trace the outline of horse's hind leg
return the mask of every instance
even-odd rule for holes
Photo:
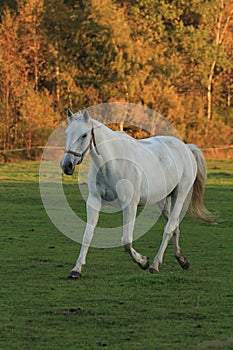
[[[143,256],[139,253],[132,247],[133,237],[133,232],[135,220],[136,215],[137,207],[135,204],[131,204],[129,205],[123,209],[123,232],[122,243],[125,249],[131,256],[134,262],[138,264],[142,269],[146,269],[149,267],[149,263],[147,257]]]
[[[189,265],[188,260],[183,254],[180,249],[178,241],[179,239],[179,216],[181,212],[183,206],[184,200],[184,195],[178,191],[178,187],[174,192],[171,197],[171,202],[169,206],[169,201],[167,201],[163,211],[162,212],[163,215],[168,221],[164,231],[161,245],[152,265],[151,265],[148,272],[155,273],[159,273],[159,267],[162,263],[164,254],[168,244],[173,235],[174,239],[175,247],[175,255],[180,264],[184,268],[188,268]]]
[[[183,253],[180,247],[179,242],[180,231],[179,226],[177,226],[173,234],[174,253],[175,256],[178,262],[183,269],[188,269],[190,265],[190,263],[188,259]],[[185,200],[182,208],[183,210],[187,210],[189,205],[190,198],[189,195],[188,195]]]
[[[159,273],[159,266],[162,264],[163,260],[163,256],[167,247],[168,244],[172,236],[172,232],[170,233],[166,232],[166,229],[163,234],[163,237],[162,242],[160,246],[159,250],[155,258],[153,263],[149,268],[149,272],[153,274],[158,273]]]
[[[179,226],[177,226],[173,234],[173,235],[174,253],[176,258],[180,265],[183,269],[188,269],[190,265],[188,258],[184,255],[179,245],[179,237],[180,233]]]
[[[159,267],[162,263],[164,253],[169,242],[172,236],[172,232],[171,234],[167,234],[164,230],[162,242],[160,246],[160,248],[155,258],[153,263],[149,268],[149,272],[153,274],[158,273],[159,273]],[[161,201],[157,203],[158,206],[162,216],[168,221],[170,216],[172,204],[171,196],[168,196],[168,197]]]

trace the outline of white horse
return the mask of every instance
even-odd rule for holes
[[[80,253],[75,266],[68,277],[73,278],[80,278],[82,269],[86,262],[86,257],[98,220],[101,207],[106,202],[119,206],[123,212],[123,229],[122,244],[137,264],[143,269],[149,268],[149,272],[153,274],[159,272],[159,267],[163,260],[163,256],[169,241],[173,237],[175,257],[183,269],[188,269],[189,261],[182,251],[179,245],[179,225],[181,210],[186,206],[190,215],[207,222],[212,222],[210,214],[203,204],[203,198],[206,176],[206,170],[205,161],[201,151],[194,145],[187,145],[177,138],[168,136],[160,136],[137,140],[121,132],[113,131],[101,123],[91,118],[86,110],[74,114],[68,109],[68,127],[66,131],[66,150],[61,161],[61,167],[65,174],[72,175],[76,165],[81,163],[85,156],[90,152],[91,164],[88,176],[88,182],[89,194],[86,205],[87,213],[87,221]],[[134,225],[138,205],[144,205],[149,203],[158,205],[167,221],[164,231],[161,245],[150,268],[147,258],[136,251],[132,246]],[[133,185],[134,191],[129,185],[129,181]]]

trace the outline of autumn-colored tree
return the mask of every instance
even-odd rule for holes
[[[13,15],[9,9],[5,10],[0,29],[0,63],[1,67],[0,78],[1,89],[0,102],[1,111],[0,115],[2,127],[1,146],[3,150],[7,150],[17,148],[26,148],[29,155],[31,147],[45,142],[48,136],[48,129],[53,130],[57,117],[53,109],[53,100],[46,91],[39,90],[39,81],[42,57],[39,53],[40,44],[39,37],[35,30],[35,18],[30,16],[33,12],[30,6],[35,4],[34,0],[29,0],[26,2],[19,1],[19,12],[18,16]],[[35,33],[35,37],[31,36],[31,33]]]
[[[20,141],[20,136],[18,132],[18,127],[20,123],[20,119],[19,110],[20,108],[22,95],[26,84],[26,69],[25,71],[26,62],[21,54],[17,31],[18,27],[18,21],[16,16],[6,9],[2,18],[2,23],[0,29],[0,86],[1,90],[0,99],[0,105],[1,131],[2,131],[1,140],[3,150],[17,147]]]
[[[233,87],[233,20],[231,0],[186,1],[154,0],[78,0],[63,1],[57,0],[14,0],[0,2],[0,148],[5,151],[16,148],[26,148],[29,157],[33,147],[44,143],[48,134],[64,117],[64,111],[69,105],[75,110],[104,102],[120,101],[134,103],[149,107],[170,120],[178,130],[181,137],[188,142],[194,142],[201,146],[214,144],[231,143],[231,133],[233,109],[232,93]],[[122,104],[122,110],[118,114],[112,105],[112,112],[120,122],[129,121],[129,110]],[[148,127],[153,131],[156,115],[151,113]],[[143,116],[136,113],[135,120],[138,124]]]
[[[44,42],[43,44],[44,34],[42,24],[44,8],[44,0],[18,0],[18,37],[20,46],[20,50],[22,55],[27,63],[26,71],[27,73],[27,80],[31,86],[32,85],[34,89],[38,91],[39,87],[39,81],[42,74],[42,69],[44,62],[43,48]]]

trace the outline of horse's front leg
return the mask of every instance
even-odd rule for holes
[[[126,207],[123,210],[123,232],[122,243],[125,249],[131,256],[134,262],[136,262],[141,268],[146,270],[149,266],[149,263],[147,257],[143,256],[139,253],[132,247],[133,237],[133,232],[136,215],[137,209],[137,205],[131,203]]]
[[[94,234],[94,230],[97,224],[99,216],[99,212],[101,207],[101,200],[95,196],[89,195],[87,202],[87,221],[83,238],[82,245],[79,256],[76,262],[76,264],[70,273],[68,277],[68,278],[77,279],[81,278],[81,271],[84,264],[85,266],[86,260],[86,256],[90,245]]]

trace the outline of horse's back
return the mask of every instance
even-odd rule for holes
[[[139,144],[152,152],[156,156],[159,158],[164,165],[166,167],[170,170],[172,170],[171,167],[177,167],[182,170],[186,163],[194,162],[194,158],[192,153],[185,143],[179,139],[175,137],[171,136],[155,136],[150,138],[139,140]]]
[[[160,199],[165,198],[168,194],[172,192],[175,187],[185,179],[189,181],[195,177],[195,160],[192,153],[185,144],[183,141],[171,136],[157,136],[139,141],[139,145],[144,148],[144,156],[142,163],[142,169],[146,176],[146,183],[143,187],[149,186],[149,191],[148,193],[149,197],[160,197]],[[149,160],[145,155],[149,154]]]
[[[177,170],[179,179],[182,176],[184,163],[184,155],[187,155],[187,152],[191,153],[186,146],[182,141],[174,137],[168,136],[156,136],[150,138],[139,141],[139,144],[142,148],[142,153],[148,154],[151,161],[155,160],[155,162],[160,163],[163,170],[168,176],[172,171]]]

